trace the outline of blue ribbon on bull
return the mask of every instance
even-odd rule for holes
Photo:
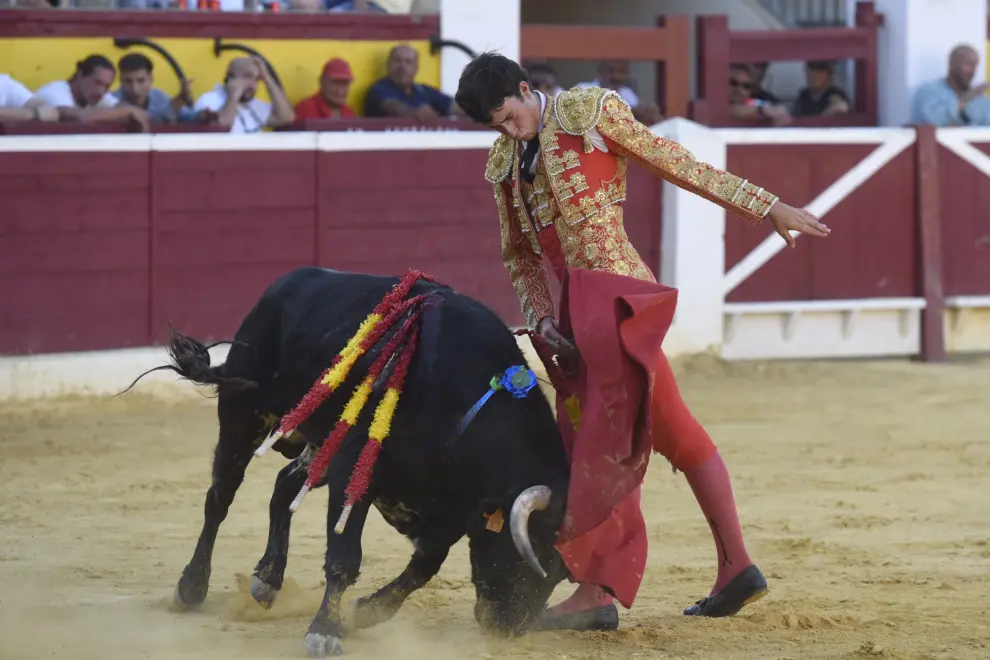
[[[538,383],[535,373],[530,369],[524,366],[512,366],[501,374],[493,377],[489,384],[489,389],[474,405],[465,415],[458,426],[456,432],[447,442],[448,448],[452,446],[470,424],[481,409],[494,394],[499,391],[505,391],[510,393],[512,397],[518,399],[525,398]]]

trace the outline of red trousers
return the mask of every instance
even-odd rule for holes
[[[713,455],[716,449],[706,431],[692,415],[680,395],[671,367],[660,346],[671,324],[676,304],[677,290],[657,284],[609,273],[566,267],[555,231],[552,227],[539,232],[540,242],[562,284],[559,321],[562,332],[573,337],[582,358],[576,376],[565,378],[538,339],[534,342],[557,391],[559,424],[572,467],[565,518],[556,546],[576,582],[598,584],[612,593],[626,608],[631,607],[642,579],[647,553],[647,536],[638,496],[652,450],[662,454],[678,469],[685,472]],[[568,400],[579,402],[580,416],[575,427],[568,410]]]

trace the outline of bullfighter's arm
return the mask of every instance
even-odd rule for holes
[[[498,183],[496,189],[501,230],[501,256],[519,300],[527,325],[534,329],[542,319],[548,316],[554,317],[554,307],[548,278],[540,256],[535,253],[528,239],[523,233],[511,203],[506,200],[504,189],[508,184]]]
[[[679,187],[694,193],[758,225],[778,200],[777,196],[735,175],[718,169],[696,159],[688,150],[678,143],[655,134],[647,127],[635,119],[628,105],[615,92],[604,95],[601,113],[596,124],[597,131],[604,137],[609,150],[637,161],[661,178]]]

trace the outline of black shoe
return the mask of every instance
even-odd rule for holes
[[[734,615],[747,605],[758,600],[767,594],[769,590],[766,580],[759,568],[755,565],[751,565],[743,571],[713,596],[705,597],[684,610],[684,615],[691,616],[723,617]]]
[[[616,605],[613,603],[608,605],[581,611],[553,616],[548,609],[542,615],[534,624],[531,630],[536,631],[564,630],[575,631],[612,631],[617,629],[619,625],[619,618]]]

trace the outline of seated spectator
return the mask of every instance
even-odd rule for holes
[[[282,89],[274,80],[264,63],[257,57],[241,57],[232,60],[228,66],[224,83],[200,96],[195,103],[194,110],[206,119],[224,128],[229,128],[231,133],[256,133],[267,127],[288,126],[294,121],[294,113]],[[264,83],[272,102],[268,103],[254,97],[260,80]]]
[[[753,87],[750,92],[750,97],[758,101],[764,101],[772,105],[782,105],[782,100],[764,88],[765,79],[770,65],[769,61],[750,64],[750,74],[752,78]]]
[[[531,62],[524,65],[529,77],[529,83],[532,88],[542,92],[548,96],[555,96],[564,90],[557,83],[555,71],[550,64],[543,62]]]
[[[31,91],[18,81],[6,74],[0,74],[0,107],[5,108],[22,108],[33,95]]]
[[[808,86],[802,89],[794,105],[793,112],[794,116],[830,116],[849,113],[851,104],[845,92],[833,84],[834,64],[829,61],[811,61],[806,64],[806,74]]]
[[[450,96],[433,87],[415,82],[419,64],[417,51],[407,44],[401,44],[392,48],[387,59],[387,76],[379,80],[370,87],[365,98],[365,115],[369,117],[410,117],[426,123],[435,121],[442,117],[464,116],[461,110]]]
[[[958,45],[952,51],[949,58],[948,75],[944,78],[921,86],[915,96],[912,112],[912,124],[930,124],[941,127],[956,126],[990,126],[990,99],[986,94],[990,85],[986,81],[972,87],[972,83],[979,61],[977,50],[965,45]]]
[[[598,68],[598,77],[595,81],[578,83],[577,87],[602,87],[614,90],[628,103],[636,119],[647,125],[652,125],[662,121],[662,116],[658,106],[654,103],[643,103],[632,87],[633,82],[629,75],[629,62],[625,60],[606,60],[601,62]]]
[[[131,106],[143,109],[147,112],[151,122],[164,123],[187,122],[195,120],[196,114],[192,107],[193,101],[189,87],[191,81],[182,80],[180,93],[171,99],[163,90],[154,88],[153,65],[150,59],[140,53],[130,53],[122,57],[118,63],[120,74],[120,88],[112,94],[118,101],[118,105]]]
[[[734,119],[759,123],[771,123],[775,125],[785,125],[791,122],[791,115],[785,106],[755,99],[751,94],[754,85],[750,68],[743,64],[735,64],[730,67],[730,114]]]
[[[325,7],[330,12],[362,12],[389,13],[379,4],[372,0],[325,0]]]
[[[123,122],[135,124],[144,131],[149,130],[148,114],[139,108],[123,106],[117,108],[117,101],[108,91],[116,76],[116,70],[112,62],[102,55],[94,54],[76,63],[76,70],[69,80],[54,81],[39,88],[25,106],[30,108],[48,106],[58,108],[61,119],[88,122]]]
[[[334,58],[325,63],[319,82],[319,92],[299,102],[295,108],[295,118],[297,122],[308,119],[348,119],[356,117],[356,113],[347,104],[347,99],[353,79],[353,74],[347,61],[340,58]]]
[[[55,108],[46,105],[29,108],[23,106],[32,98],[32,92],[22,84],[7,74],[0,74],[0,121],[4,122],[23,121],[58,121],[59,113]]]
[[[114,108],[118,101],[108,92],[116,76],[116,70],[112,62],[102,55],[93,54],[78,62],[73,76],[67,80],[59,80],[48,83],[38,89],[33,98],[55,107],[100,108]]]

